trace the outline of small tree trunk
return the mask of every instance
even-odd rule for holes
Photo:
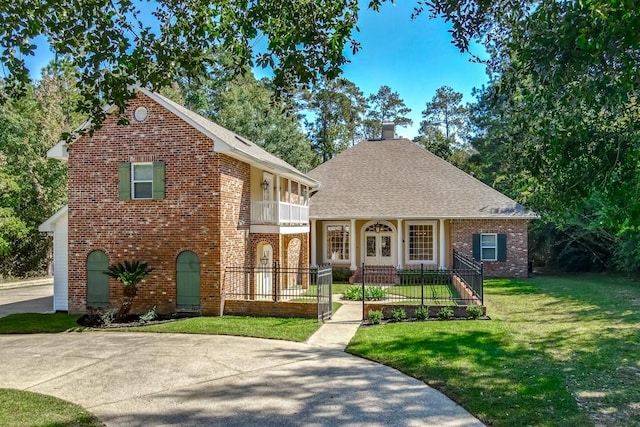
[[[124,320],[129,313],[132,307],[135,298],[137,294],[136,286],[124,286],[124,295],[123,302],[116,316],[118,321]]]

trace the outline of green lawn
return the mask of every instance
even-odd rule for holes
[[[26,426],[90,427],[104,426],[96,417],[78,405],[53,397],[31,392],[0,388],[0,425],[17,427]]]
[[[195,317],[162,324],[118,329],[120,331],[150,332],[202,334],[247,336],[251,337],[277,339],[301,342],[306,341],[322,324],[315,319],[290,318],[226,316],[220,317]]]
[[[332,283],[332,293],[335,294],[342,294],[346,288],[347,288],[353,285],[345,284],[338,284],[334,283],[333,285]],[[317,285],[310,285],[308,290],[303,294],[306,296],[317,296]]]
[[[81,329],[77,322],[79,315],[70,315],[63,313],[40,314],[34,313],[20,313],[9,315],[0,319],[0,334],[7,334],[18,333],[22,334],[41,333],[53,333]]]
[[[554,426],[610,425],[640,427],[640,283],[623,278],[604,275],[581,275],[577,276],[543,277],[525,280],[486,280],[485,285],[485,301],[491,321],[418,322],[390,324],[360,329],[348,348],[349,352],[393,366],[441,390],[486,423],[502,426],[525,425]]]
[[[423,291],[420,285],[396,285],[394,286],[387,286],[383,287],[389,295],[393,295],[403,297],[408,297],[419,300],[421,296],[421,292],[424,292],[424,298],[427,299],[437,300],[441,299],[446,300],[455,299],[459,299],[460,297],[457,291],[453,286],[447,285],[422,285]],[[434,302],[428,302],[432,304]]]

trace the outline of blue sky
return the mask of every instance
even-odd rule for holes
[[[344,67],[344,76],[358,85],[366,95],[377,92],[380,86],[387,85],[399,94],[412,111],[409,115],[413,122],[413,126],[396,130],[401,136],[412,138],[418,134],[421,112],[434,95],[437,88],[446,85],[464,94],[464,102],[473,102],[472,91],[473,87],[480,87],[488,81],[484,65],[470,61],[471,55],[460,53],[451,42],[448,25],[441,20],[429,20],[426,13],[415,20],[410,19],[414,2],[398,0],[395,5],[388,3],[383,4],[378,13],[367,9],[368,0],[362,0],[358,26],[360,31],[353,34],[361,44],[361,50],[355,55],[348,55],[351,62]],[[40,46],[35,57],[25,58],[33,77],[39,76],[41,69],[54,58],[42,37],[36,40]],[[480,55],[484,53],[482,48],[476,45],[472,47],[473,53]],[[258,76],[266,76],[265,70],[255,70]]]

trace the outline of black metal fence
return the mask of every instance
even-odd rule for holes
[[[270,266],[232,266],[225,268],[223,283],[224,295],[225,299],[259,301],[271,301],[275,302],[282,301],[307,302],[318,303],[319,290],[326,292],[325,288],[331,286],[331,266],[322,266],[314,268],[308,267],[304,268],[298,267],[281,267],[277,262]],[[319,289],[319,284],[324,287]],[[327,275],[329,280],[327,284]]]
[[[482,262],[477,261],[472,258],[467,257],[454,250],[453,253],[453,271],[460,279],[468,287],[475,297],[479,299],[481,304],[483,304],[483,281],[484,277],[483,272],[483,266]]]
[[[418,305],[456,305],[483,304],[483,277],[482,264],[454,252],[454,264],[452,269],[434,269],[430,266],[419,265],[402,269],[398,269],[391,267],[369,266],[363,265],[354,276],[353,285],[347,291],[344,297],[355,300],[363,300],[363,304],[372,303]]]

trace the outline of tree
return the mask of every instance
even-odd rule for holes
[[[286,161],[300,170],[305,171],[312,169],[317,163],[316,157],[311,148],[311,144],[302,131],[298,119],[296,106],[286,99],[273,99],[273,84],[268,78],[258,81],[249,73],[211,89],[207,102],[211,111],[204,112],[217,123],[249,139],[269,152]]]
[[[125,259],[124,263],[111,264],[104,273],[122,283],[124,287],[124,297],[123,302],[116,315],[116,319],[122,320],[127,316],[130,311],[137,294],[137,287],[153,270],[148,264],[138,261],[129,262]]]
[[[309,137],[313,143],[313,147],[324,163],[335,155],[339,153],[355,142],[358,127],[361,121],[361,116],[364,111],[365,100],[362,91],[351,81],[344,79],[337,79],[332,81],[327,81],[315,86],[304,94],[304,109],[310,112],[311,120],[306,120],[306,126]]]
[[[468,108],[462,104],[462,93],[457,92],[448,86],[444,86],[437,89],[435,94],[431,101],[426,104],[426,108],[421,112],[424,119],[421,123],[419,131],[420,135],[430,136],[440,139],[451,147],[459,149],[465,146],[469,131],[468,116]]]
[[[34,37],[44,36],[57,54],[71,57],[77,70],[81,96],[78,102],[78,109],[93,116],[95,122],[101,122],[105,115],[100,106],[115,102],[123,111],[126,101],[133,96],[127,87],[136,83],[156,89],[170,85],[178,74],[198,81],[218,66],[212,53],[224,53],[234,61],[227,67],[241,73],[253,64],[274,69],[274,83],[279,87],[313,81],[317,75],[336,77],[346,60],[343,50],[349,44],[354,52],[359,46],[350,35],[356,23],[359,9],[356,1],[330,2],[310,2],[306,0],[278,0],[234,2],[216,0],[197,2],[158,0],[151,5],[146,2],[99,0],[76,1],[64,0],[36,2],[20,0],[0,5],[0,54],[6,73],[3,95],[26,96],[29,84],[29,72],[23,58],[35,53]],[[255,46],[258,37],[265,37],[267,42],[261,51]]]
[[[382,124],[386,122],[391,122],[395,123],[396,127],[403,127],[412,124],[412,120],[406,116],[411,110],[400,97],[398,92],[393,92],[389,86],[384,85],[379,88],[378,93],[370,94],[367,98],[367,110],[361,128],[361,133],[365,139],[376,139],[381,137]]]
[[[29,89],[29,95],[23,99],[11,101],[0,108],[0,265],[0,275],[13,276],[24,276],[30,273],[44,271],[51,243],[47,236],[38,231],[38,225],[58,210],[66,201],[66,164],[46,157],[46,151],[59,141],[60,134],[80,123],[71,109],[66,108],[74,103],[75,85],[64,65],[53,63],[46,68],[38,85]]]

